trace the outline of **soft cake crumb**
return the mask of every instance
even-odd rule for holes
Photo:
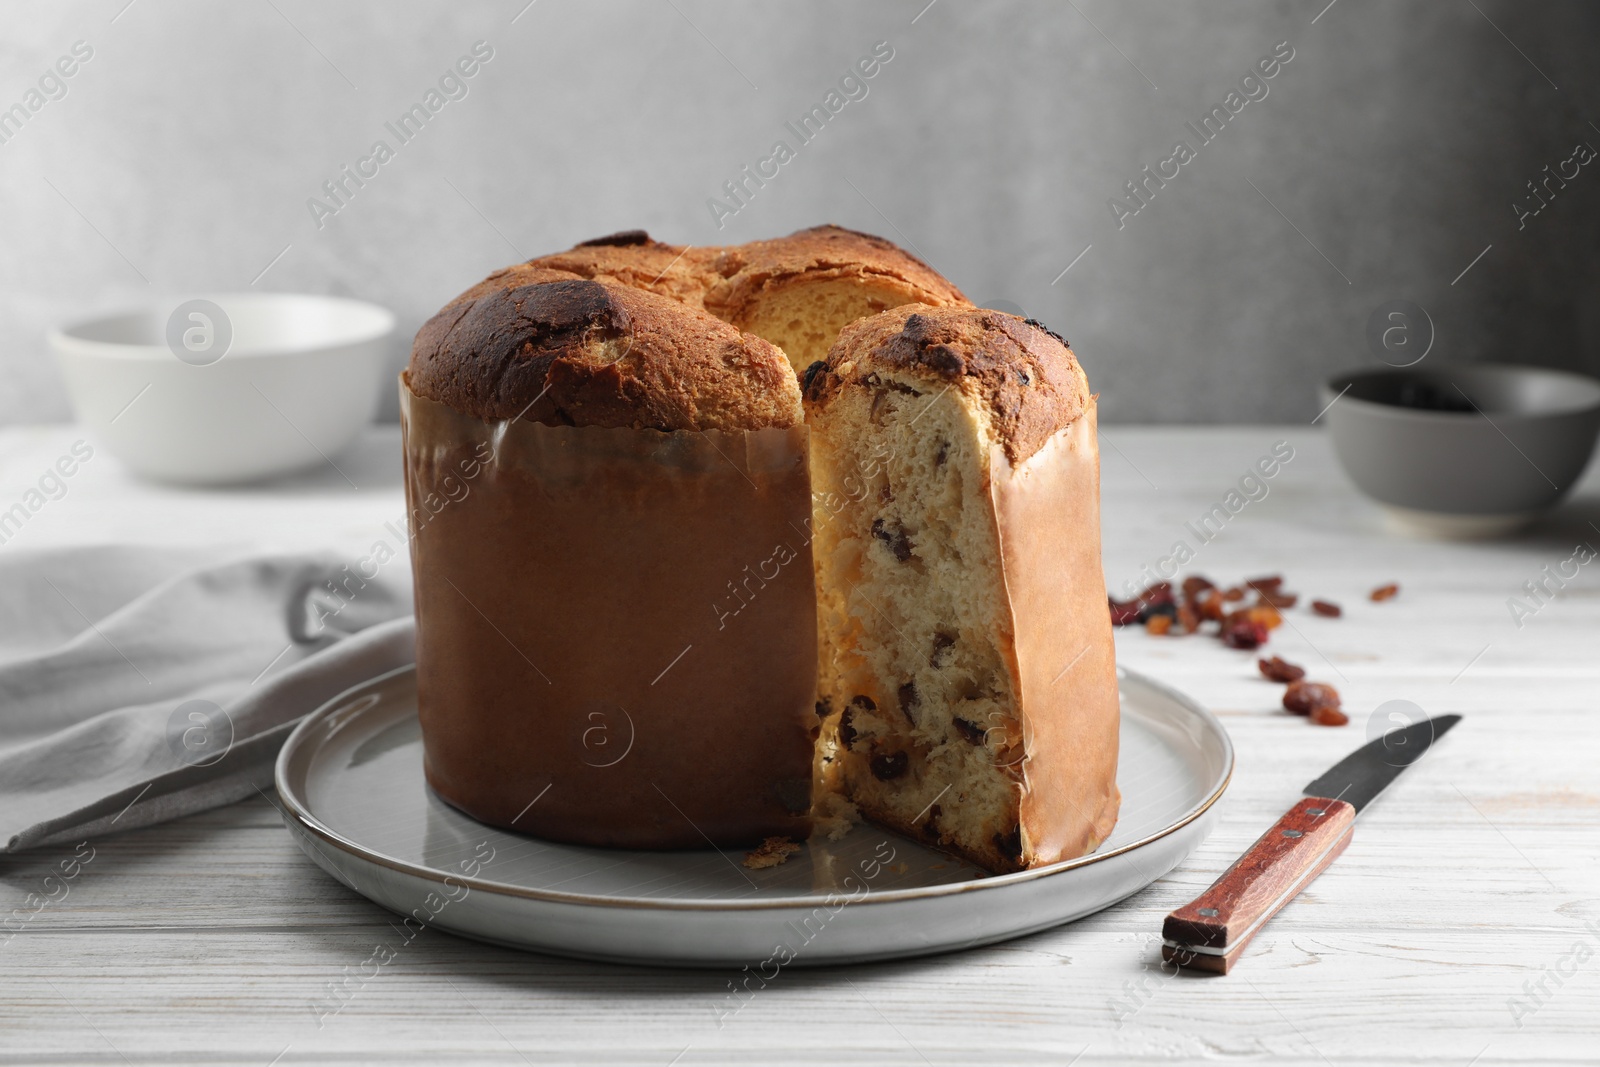
[[[839,841],[849,834],[856,824],[862,822],[862,817],[854,804],[837,793],[824,794],[815,804],[812,816],[813,829],[812,836],[824,838],[829,841]]]
[[[802,847],[788,837],[767,837],[758,848],[747,853],[742,862],[745,867],[751,869],[762,869],[774,867],[784,863]]]

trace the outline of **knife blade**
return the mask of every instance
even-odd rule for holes
[[[1167,916],[1163,926],[1163,960],[1179,966],[1219,974],[1228,974],[1244,948],[1264,924],[1328,866],[1349,845],[1355,817],[1462,718],[1452,714],[1421,720],[1388,732],[1355,750],[1306,786],[1302,800],[1281,817],[1253,846],[1198,898]]]

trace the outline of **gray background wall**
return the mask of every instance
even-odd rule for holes
[[[396,309],[406,339],[435,307],[495,267],[614,230],[642,225],[663,240],[701,244],[748,240],[830,220],[908,244],[978,300],[1021,306],[1073,340],[1111,422],[1309,420],[1320,376],[1376,361],[1363,339],[1369,312],[1394,297],[1423,304],[1438,332],[1430,360],[1508,359],[1600,371],[1600,161],[1589,166],[1519,232],[1510,204],[1581,140],[1599,147],[1600,4],[1475,0],[1336,0],[1025,3],[724,3],[684,0],[328,4],[320,0],[94,2],[0,6],[0,108],[15,102],[79,39],[95,54],[0,152],[0,422],[65,420],[71,413],[42,337],[53,322],[171,292],[250,288],[352,294]],[[479,39],[495,58],[321,230],[305,204],[345,163],[353,164],[435,80]],[[739,168],[764,156],[876,41],[889,41],[895,58],[719,232],[706,203]],[[1151,203],[1119,229],[1106,202],[1181,137],[1281,40],[1295,58]]]

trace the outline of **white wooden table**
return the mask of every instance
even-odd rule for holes
[[[1180,1063],[1594,1063],[1600,1056],[1600,574],[1588,570],[1518,630],[1506,600],[1585,539],[1600,545],[1600,478],[1528,536],[1505,544],[1440,544],[1393,535],[1335,469],[1326,441],[1314,428],[1108,428],[1102,439],[1107,573],[1114,588],[1169,552],[1185,530],[1281,439],[1296,456],[1194,559],[1189,570],[1227,581],[1281,571],[1290,590],[1343,602],[1345,618],[1325,621],[1296,610],[1269,647],[1341,689],[1354,721],[1346,728],[1317,728],[1274,707],[1281,688],[1257,678],[1253,657],[1205,639],[1119,633],[1120,659],[1187,691],[1218,712],[1236,742],[1239,764],[1213,837],[1173,873],[1117,907],[1053,932],[961,955],[850,969],[787,971],[722,1030],[715,1020],[731,974],[618,967],[519,954],[427,931],[320,1029],[314,1003],[391,933],[392,916],[334,882],[298,852],[266,799],[95,842],[95,856],[65,898],[0,947],[0,1062],[485,1063]],[[1197,893],[1297,796],[1302,785],[1364,738],[1367,715],[1392,698],[1467,719],[1362,819],[1348,852],[1257,938],[1231,977],[1171,977],[1158,964],[1161,917]],[[273,488],[215,494],[149,489],[126,480],[110,456],[98,456],[1,551],[92,541],[365,545],[402,512],[393,429],[374,431],[341,465],[363,489],[353,494],[332,471]],[[0,507],[7,506],[78,435],[68,427],[0,431]],[[0,859],[0,905],[15,907],[72,849]],[[1371,605],[1364,593],[1389,580],[1403,587],[1396,601]]]

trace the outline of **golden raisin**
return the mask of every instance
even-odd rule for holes
[[[1341,704],[1340,696],[1333,687],[1320,683],[1298,680],[1290,683],[1282,699],[1283,707],[1291,713],[1305,715],[1310,714],[1320,708],[1338,709]]]
[[[1349,721],[1348,715],[1337,708],[1329,706],[1317,706],[1310,714],[1310,721],[1316,724],[1326,726],[1345,726]]]
[[[1284,683],[1294,682],[1304,678],[1306,672],[1303,668],[1284,660],[1280,657],[1274,656],[1269,659],[1258,659],[1258,668],[1263,676],[1273,681]]]
[[[1399,593],[1399,585],[1396,583],[1390,583],[1373,590],[1370,595],[1370,599],[1375,602],[1381,602],[1391,599]]]
[[[1146,622],[1147,632],[1156,635],[1166,635],[1171,628],[1173,621],[1172,616],[1163,615],[1151,615]]]

